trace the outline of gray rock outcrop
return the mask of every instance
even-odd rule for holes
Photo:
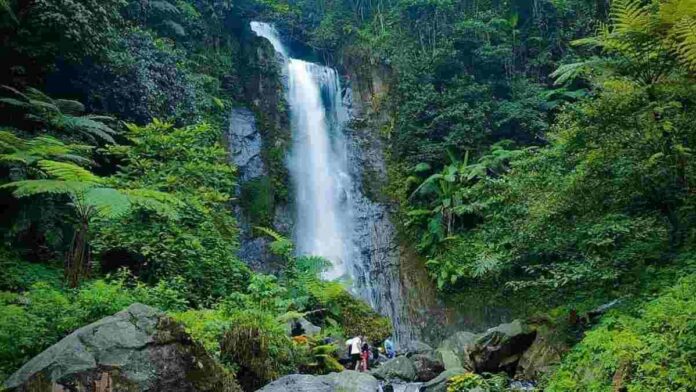
[[[502,371],[513,373],[516,366],[522,355],[530,346],[534,340],[537,332],[524,323],[519,320],[515,320],[510,323],[502,324],[496,327],[489,329],[477,338],[475,347],[471,352],[470,357],[473,361],[477,373],[486,372],[496,373]]]
[[[522,354],[517,367],[517,375],[522,378],[528,380],[537,380],[550,373],[559,365],[563,354],[569,349],[562,339],[554,335],[554,330],[547,328],[537,329],[537,334],[531,346]]]
[[[381,364],[381,366],[372,372],[375,377],[384,380],[392,380],[396,379],[406,381],[415,381],[417,377],[417,370],[413,362],[408,358],[404,356],[400,356]]]
[[[266,170],[261,156],[262,146],[262,140],[261,135],[256,125],[256,120],[253,112],[245,108],[232,108],[230,115],[230,122],[228,134],[230,150],[233,163],[238,167],[239,182],[243,182],[260,177],[266,174]]]
[[[461,367],[470,370],[474,370],[474,363],[470,356],[475,349],[478,336],[470,332],[463,331],[459,331],[443,341],[438,347],[437,351],[440,355],[447,369]]]
[[[349,392],[376,392],[379,387],[379,383],[371,374],[347,370],[339,373],[331,373],[327,375],[319,376],[300,374],[296,374],[285,376],[267,385],[257,392],[285,392],[289,391],[298,392],[332,392],[336,391]]]
[[[241,391],[236,383],[204,349],[201,345],[191,339],[182,326],[158,310],[142,304],[133,304],[125,310],[78,329],[28,362],[7,380],[5,386],[9,391],[18,392],[69,391],[92,392],[134,392],[139,391],[160,392],[196,392],[200,391],[221,392]]]
[[[433,352],[414,355],[410,358],[416,370],[416,379],[419,381],[429,381],[437,377],[442,372],[446,370],[443,361],[439,359],[437,355]]]
[[[286,333],[291,336],[305,335],[306,336],[313,336],[318,334],[321,332],[321,328],[313,324],[307,320],[303,317],[302,317],[288,321],[285,326]]]

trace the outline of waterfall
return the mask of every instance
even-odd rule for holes
[[[298,255],[315,255],[325,257],[332,265],[324,274],[324,279],[339,279],[349,282],[352,293],[364,299],[377,311],[391,318],[394,328],[394,336],[397,346],[414,338],[414,330],[406,315],[406,307],[399,274],[399,252],[396,243],[396,231],[390,220],[386,206],[370,200],[363,193],[361,182],[355,179],[364,178],[364,156],[358,141],[351,135],[346,136],[351,92],[349,88],[343,97],[338,73],[332,68],[293,58],[275,28],[267,23],[251,22],[251,29],[259,36],[268,40],[282,59],[287,80],[286,91],[290,112],[293,142],[288,159],[288,166],[293,186],[296,211],[294,237]]]
[[[325,272],[323,277],[330,280],[342,278],[352,281],[353,273],[354,247],[351,242],[352,236],[350,198],[348,190],[352,189],[351,179],[346,169],[345,141],[341,130],[347,117],[345,109],[341,103],[341,92],[338,74],[334,69],[290,57],[273,25],[253,21],[250,26],[256,34],[267,39],[284,59],[287,76],[287,98],[290,108],[293,142],[288,163],[295,194],[296,217],[294,235],[298,254],[322,256],[331,262],[330,268]]]

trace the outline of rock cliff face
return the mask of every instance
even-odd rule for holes
[[[288,212],[287,175],[284,159],[290,140],[290,132],[283,87],[285,77],[282,71],[282,63],[269,43],[250,33],[244,41],[243,71],[245,79],[243,83],[243,95],[237,98],[241,106],[231,109],[226,137],[230,153],[230,161],[238,167],[238,187],[233,192],[243,203],[236,206],[235,213],[240,224],[240,240],[239,257],[255,270],[267,273],[278,272],[282,262],[268,250],[269,239],[254,232],[253,226],[271,227],[284,234],[290,234],[292,227],[292,218]]]
[[[162,392],[192,392],[197,391],[226,392],[241,391],[232,377],[221,368],[199,343],[193,341],[180,325],[156,309],[140,304],[133,304],[125,310],[78,329],[28,362],[7,380],[5,387],[14,392],[77,392],[134,392],[139,391]]]
[[[376,310],[392,319],[397,344],[408,341],[416,337],[407,316],[407,307],[403,300],[406,296],[401,282],[399,248],[396,229],[391,219],[391,206],[386,202],[381,189],[387,182],[387,174],[383,143],[376,129],[380,121],[372,116],[376,113],[371,110],[372,96],[383,92],[374,90],[383,84],[374,85],[370,82],[368,91],[353,90],[367,85],[357,83],[357,76],[353,76],[344,90],[344,104],[349,110],[349,115],[352,121],[344,132],[346,137],[348,165],[354,186],[349,192],[354,214],[353,240],[360,260],[354,261],[356,289],[372,306]]]
[[[345,77],[344,103],[348,108],[351,121],[345,132],[349,165],[355,189],[351,190],[355,216],[354,241],[359,250],[360,261],[354,264],[359,266],[356,279],[358,289],[377,311],[391,318],[394,325],[397,345],[404,345],[416,339],[431,338],[421,333],[437,323],[441,323],[445,314],[438,303],[435,290],[424,268],[424,264],[415,258],[410,248],[399,243],[398,232],[393,219],[397,208],[386,196],[385,188],[388,183],[388,177],[385,153],[386,147],[380,131],[390,120],[385,111],[379,109],[379,104],[388,92],[389,69],[378,66],[365,66],[365,62],[351,63],[345,60],[343,66]],[[434,334],[433,339],[442,339],[441,334]]]

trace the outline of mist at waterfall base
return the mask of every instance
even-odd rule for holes
[[[259,36],[267,39],[284,59],[287,76],[287,98],[290,108],[293,142],[288,161],[288,165],[294,189],[296,213],[294,237],[298,254],[321,256],[330,261],[331,265],[324,273],[323,277],[328,280],[341,279],[352,280],[354,268],[351,264],[355,250],[351,242],[352,234],[350,199],[351,179],[346,168],[345,141],[341,130],[347,118],[347,114],[341,102],[341,89],[338,75],[335,69],[289,57],[287,48],[283,44],[278,33],[272,25],[253,21],[250,28]]]

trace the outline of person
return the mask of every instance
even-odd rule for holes
[[[346,346],[348,346],[348,351],[350,356],[351,362],[350,367],[357,371],[360,364],[361,355],[361,351],[362,342],[359,336],[357,336],[346,341]]]
[[[386,354],[387,358],[391,359],[395,357],[396,354],[394,349],[394,345],[390,338],[387,338],[384,343],[384,347]]]
[[[370,355],[370,348],[366,340],[364,338],[364,342],[361,349],[361,371],[364,372],[368,370],[368,363]]]

